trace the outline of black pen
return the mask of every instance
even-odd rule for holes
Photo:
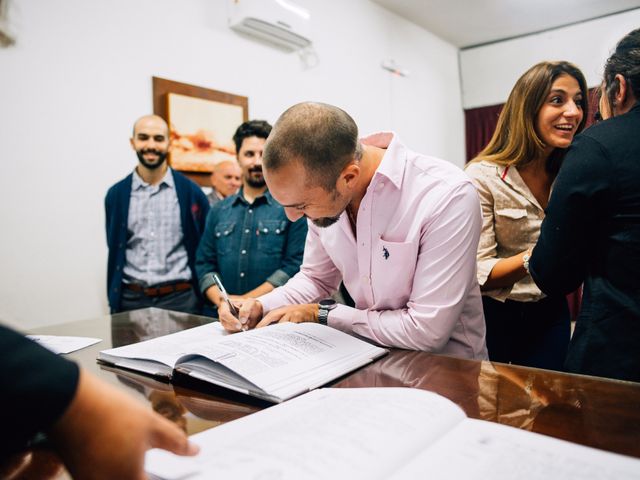
[[[214,281],[220,292],[223,299],[227,304],[230,310],[231,314],[238,318],[239,316],[239,311],[235,305],[231,301],[218,275],[214,273],[213,275]],[[243,330],[246,330],[245,326],[243,324]]]

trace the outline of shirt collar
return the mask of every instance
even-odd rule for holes
[[[150,186],[150,184],[144,181],[140,176],[134,167],[132,178],[132,189],[135,190],[141,188]],[[172,173],[171,168],[167,168],[165,175],[158,185],[160,188],[163,184],[174,189],[175,187],[174,179]]]
[[[211,195],[213,196],[219,200],[223,200],[224,198],[216,189],[212,187]]]
[[[381,175],[387,178],[399,189],[401,188],[404,174],[407,152],[398,135],[393,132],[378,132],[361,139],[362,144],[381,148],[386,150],[382,160],[376,171],[376,175]]]
[[[263,193],[264,194],[254,200],[254,204],[260,204],[261,202],[265,202],[270,205],[274,205],[275,201],[271,195],[268,189]],[[243,193],[244,188],[243,185],[235,195],[234,193],[234,197],[231,203],[234,205],[241,203],[248,205],[250,204],[245,200]]]
[[[541,210],[544,210],[539,203],[520,175],[515,165],[503,165],[493,164],[496,168],[496,172],[502,181],[524,196],[527,200]],[[486,162],[490,165],[492,163]]]

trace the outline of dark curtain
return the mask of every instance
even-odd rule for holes
[[[501,104],[465,110],[465,122],[467,162],[474,158],[488,143],[492,136],[497,124],[498,118],[504,104]],[[595,87],[588,90],[588,99],[589,109],[585,129],[594,124],[594,115],[598,109],[599,95],[599,88]],[[579,289],[567,296],[572,319],[574,321],[579,312],[582,298],[582,286]]]
[[[491,138],[496,127],[499,115],[504,104],[495,105],[465,110],[465,121],[467,162],[474,158],[487,144]]]
[[[599,105],[600,94],[599,87],[596,87],[589,89],[588,98],[589,111],[585,128],[587,128],[595,122],[594,118],[596,113],[599,109],[598,103]]]

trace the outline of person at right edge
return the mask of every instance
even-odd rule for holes
[[[600,103],[600,114],[605,121],[595,125],[576,137],[566,156],[553,190],[539,239],[530,259],[530,272],[537,285],[548,295],[562,295],[575,289],[584,281],[583,302],[564,367],[571,372],[640,382],[640,102],[640,29],[636,29],[623,38],[605,64]]]
[[[578,68],[567,62],[540,62],[523,74],[516,83],[500,115],[496,129],[490,142],[465,169],[478,189],[483,216],[483,222],[478,251],[478,280],[480,285],[487,331],[486,340],[490,360],[555,370],[562,370],[570,337],[570,314],[565,296],[557,294],[546,296],[536,286],[528,272],[528,259],[539,233],[552,186],[560,164],[575,134],[584,128],[587,110],[587,89],[584,77]]]

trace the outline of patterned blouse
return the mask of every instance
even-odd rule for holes
[[[514,166],[507,167],[486,161],[481,161],[468,164],[465,171],[471,178],[478,191],[482,209],[483,222],[477,256],[478,264],[478,280],[481,287],[485,283],[492,269],[500,259],[510,257],[536,245],[544,215],[544,211]],[[483,294],[500,301],[508,299],[523,302],[540,300],[545,296],[535,284],[532,277],[528,275],[512,286],[483,291]]]

